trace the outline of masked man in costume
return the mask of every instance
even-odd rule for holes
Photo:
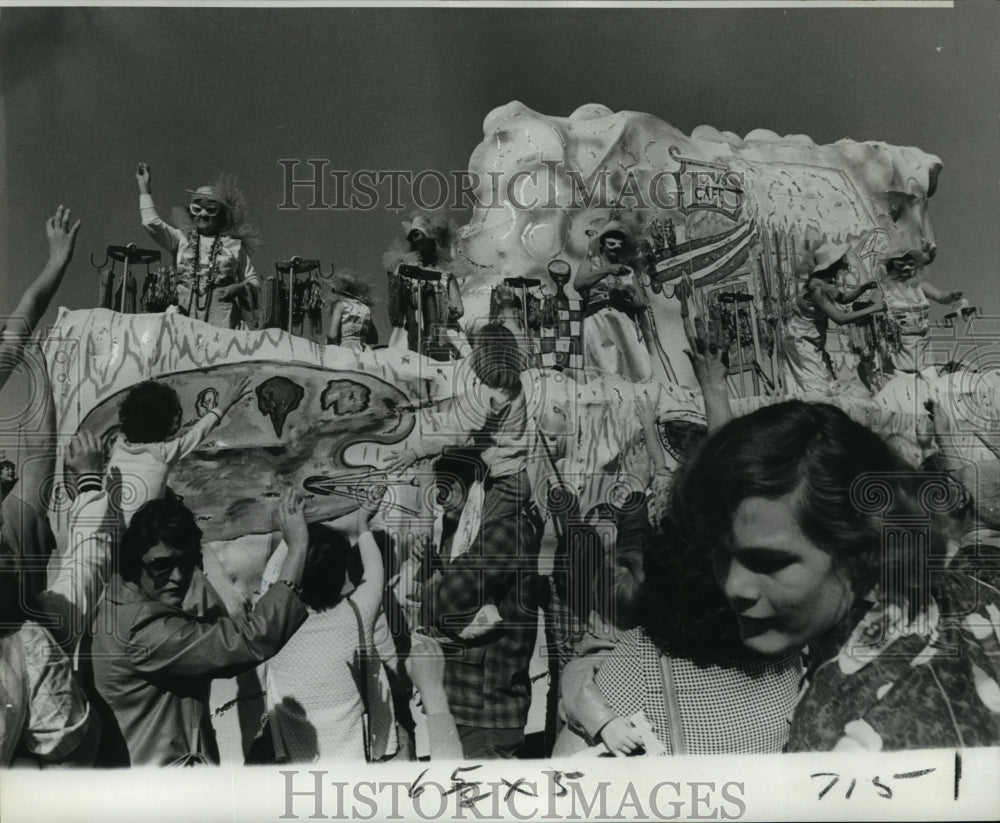
[[[651,359],[640,328],[639,319],[646,306],[635,272],[627,263],[634,246],[631,236],[621,222],[613,220],[606,223],[594,238],[588,258],[582,262],[572,284],[585,302],[583,332],[585,367],[602,372],[617,374],[633,383],[648,380],[652,377]]]
[[[458,282],[448,265],[441,231],[436,231],[424,215],[416,215],[413,220],[402,224],[406,234],[406,251],[390,250],[383,258],[388,270],[390,319],[393,327],[388,346],[419,351],[434,359],[445,361],[465,356],[471,350],[458,322],[465,312]],[[438,280],[421,279],[421,272],[437,272],[440,276]]]
[[[247,246],[252,243],[256,233],[246,218],[246,201],[242,192],[228,179],[224,178],[190,192],[188,211],[191,225],[184,231],[167,223],[157,213],[150,191],[150,166],[140,162],[136,174],[140,197],[140,213],[143,226],[156,243],[173,255],[177,274],[176,304],[179,312],[223,328],[255,328],[257,299],[261,283],[250,259]]]

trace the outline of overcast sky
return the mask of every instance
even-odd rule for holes
[[[277,259],[297,254],[371,274],[382,287],[381,257],[406,213],[280,211],[283,158],[328,158],[339,169],[465,169],[489,110],[515,99],[542,113],[565,116],[586,102],[654,114],[687,133],[702,122],[743,135],[755,128],[809,135],[819,144],[845,137],[916,146],[941,157],[945,166],[930,210],[940,251],[930,273],[939,285],[960,287],[992,314],[1000,311],[997,283],[1000,231],[998,112],[1000,108],[1000,3],[963,0],[956,9],[772,10],[695,9],[377,9],[7,8],[0,12],[0,71],[4,114],[0,311],[8,311],[45,259],[43,221],[61,201],[86,221],[59,303],[75,308],[94,306],[98,285],[87,256],[111,243],[151,243],[139,225],[133,169],[139,159],[152,164],[154,193],[163,214],[186,201],[184,192],[225,170],[239,173],[264,240],[254,259],[266,276]],[[384,304],[376,316],[385,332]]]

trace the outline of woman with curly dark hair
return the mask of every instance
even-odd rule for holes
[[[948,558],[942,514],[960,505],[961,497],[943,476],[924,474],[905,466],[883,439],[832,405],[791,401],[764,408],[728,423],[709,439],[675,485],[673,512],[692,571],[705,589],[714,576],[734,617],[742,645],[765,660],[782,660],[805,651],[809,684],[795,709],[787,750],[889,750],[1000,744],[1000,593],[993,580],[964,571],[956,558]]]
[[[570,670],[586,661],[571,661],[564,674],[564,710],[571,725],[618,756],[655,748],[670,754],[768,753],[781,751],[787,737],[787,718],[795,704],[801,669],[795,653],[768,661],[749,655],[740,642],[736,620],[714,581],[710,554],[692,547],[686,535],[676,527],[676,507],[670,495],[666,513],[653,525],[657,531],[633,532],[626,551],[619,531],[615,554],[626,563],[613,570],[611,587],[617,600],[638,586],[639,598],[631,618],[639,624],[603,646],[602,660],[593,683],[571,684]],[[725,384],[727,341],[708,341],[704,323],[690,318],[682,307],[693,369],[705,396],[706,414],[710,432],[725,423],[731,415]],[[640,713],[651,728],[642,733],[637,723]],[[655,422],[650,422],[648,440],[656,439]],[[640,520],[647,518],[643,505]]]
[[[616,714],[599,733],[604,742],[630,740],[631,718],[641,711],[659,743],[669,754],[780,753],[787,737],[787,718],[795,704],[801,672],[797,654],[792,653],[769,660],[750,655],[741,645],[735,619],[712,578],[711,558],[682,544],[684,539],[668,519],[661,524],[663,538],[647,544],[644,554],[644,578],[640,603],[640,627],[627,631],[596,674],[596,683]],[[634,744],[617,747],[616,754],[636,753],[639,747]]]

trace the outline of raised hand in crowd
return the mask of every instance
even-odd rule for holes
[[[86,431],[79,431],[65,448],[64,455],[64,471],[69,481],[74,482],[79,475],[100,475],[103,469],[103,452],[100,442],[92,432]]]
[[[429,541],[428,535],[420,534],[411,544],[407,555],[400,564],[398,575],[400,590],[406,595],[416,590],[414,584],[421,581],[424,559]]]
[[[53,297],[61,282],[74,251],[76,239],[81,223],[80,219],[72,223],[70,210],[60,205],[45,224],[49,253],[48,261],[42,271],[25,291],[11,316],[2,328],[0,367],[0,389],[5,384],[13,370],[19,366],[27,340],[34,332],[41,318],[47,310]]]
[[[642,425],[648,454],[654,473],[667,470],[667,466],[657,427],[657,416],[658,410],[656,401],[647,389],[636,393],[636,411]]]
[[[379,510],[383,499],[387,491],[387,485],[378,485],[372,487],[363,501],[357,510],[355,516],[355,525],[358,535],[370,531],[370,523],[375,514]]]
[[[279,522],[283,538],[288,547],[288,551],[278,579],[296,584],[300,582],[309,545],[309,533],[304,511],[304,499],[290,486],[283,491],[278,508]]]
[[[71,210],[60,205],[53,216],[46,221],[46,232],[49,249],[49,265],[63,269],[71,260],[75,247],[76,237],[82,222],[79,218],[75,223],[71,223]]]
[[[699,316],[692,323],[689,313],[682,311],[683,324],[689,347],[684,351],[690,361],[703,395],[708,431],[712,432],[719,428],[733,417],[729,401],[728,375],[729,371],[729,351],[730,341],[724,332],[719,340],[709,339],[704,322]]]

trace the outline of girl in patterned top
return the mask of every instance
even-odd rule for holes
[[[733,615],[712,581],[710,554],[686,552],[669,513],[672,497],[669,491],[649,499],[651,527],[646,522],[646,505],[633,507],[632,526],[624,530],[620,523],[614,547],[618,565],[610,579],[617,615],[612,616],[616,631],[610,631],[592,618],[577,658],[566,665],[562,678],[563,707],[571,728],[593,742],[601,743],[617,757],[645,752],[726,754],[779,752],[787,737],[787,718],[795,704],[801,668],[795,653],[771,661],[753,658],[740,645]],[[703,394],[709,431],[724,425],[732,417],[726,387],[728,341],[711,340],[701,319],[692,320],[683,303],[682,316],[690,351],[687,351]],[[659,441],[653,404],[640,400],[646,440]],[[570,734],[561,736],[555,754],[567,754],[577,745]],[[631,624],[613,619],[637,612]],[[643,728],[651,727],[655,740],[643,736]]]
[[[667,540],[646,543],[639,614],[642,625],[625,632],[604,659],[595,677],[596,687],[610,708],[591,737],[618,757],[663,750],[668,754],[728,754],[780,752],[787,738],[787,719],[795,704],[801,672],[797,655],[789,654],[770,660],[753,656],[740,647],[733,616],[710,579],[710,556],[693,557],[679,549],[669,521],[660,525]],[[656,740],[642,737],[640,717],[648,721]],[[581,697],[589,699],[586,688]]]
[[[772,659],[805,651],[808,683],[791,721],[788,751],[867,751],[1000,745],[1000,590],[995,569],[978,554],[971,564],[962,549],[949,558],[943,513],[962,504],[941,479],[909,468],[879,436],[831,405],[790,400],[736,419],[711,436],[675,483],[672,514],[680,524],[689,561],[711,556],[715,578],[736,617],[741,641],[750,652]]]

